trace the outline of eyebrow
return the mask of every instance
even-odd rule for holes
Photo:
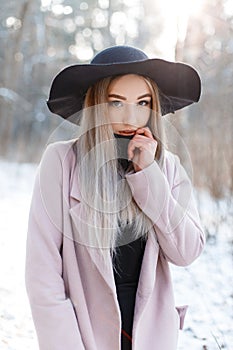
[[[108,97],[117,98],[122,100],[126,100],[126,98],[117,94],[109,94]]]
[[[123,100],[127,100],[125,97],[117,94],[109,94],[108,97],[117,98]],[[145,94],[144,94],[138,97],[137,100],[139,100],[146,97],[150,97],[150,98],[152,97],[151,94],[147,93]]]
[[[147,93],[143,95],[142,95],[137,98],[139,100],[143,98],[148,97],[152,98],[152,95],[148,93]]]

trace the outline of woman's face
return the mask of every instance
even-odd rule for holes
[[[130,74],[115,78],[109,85],[108,92],[109,118],[114,133],[127,136],[134,135],[137,129],[146,126],[150,116],[152,95],[149,87],[142,76],[131,74]]]

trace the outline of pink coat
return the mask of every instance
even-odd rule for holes
[[[110,255],[108,268],[104,267],[98,249],[85,246],[75,239],[79,229],[79,207],[82,196],[77,180],[77,169],[75,165],[75,156],[72,146],[74,140],[52,143],[46,149],[37,172],[29,217],[26,265],[26,285],[39,344],[41,350],[120,350],[121,321]],[[139,206],[150,218],[155,223],[149,234],[142,264],[136,299],[133,328],[132,350],[175,350],[177,346],[178,329],[182,327],[186,307],[175,308],[168,261],[180,266],[186,266],[196,259],[202,251],[205,240],[192,192],[192,186],[177,156],[166,151],[163,172],[155,162],[144,170],[127,175],[127,180],[130,186],[135,200]]]

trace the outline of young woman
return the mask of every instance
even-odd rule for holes
[[[187,266],[201,254],[205,240],[192,191],[192,186],[177,156],[165,150],[161,116],[198,101],[200,94],[200,80],[196,71],[186,64],[169,62],[157,59],[150,59],[141,51],[133,47],[115,46],[98,53],[90,64],[70,66],[59,73],[53,82],[48,103],[50,110],[71,121],[80,124],[79,137],[68,141],[51,143],[45,150],[36,177],[29,218],[26,267],[26,284],[35,325],[41,350],[122,350],[131,349],[176,350],[178,329],[182,328],[186,307],[175,307],[168,262],[181,266]]]

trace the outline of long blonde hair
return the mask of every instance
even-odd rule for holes
[[[151,220],[144,214],[135,201],[123,172],[123,176],[119,176],[119,169],[116,140],[111,125],[108,120],[108,89],[110,84],[115,77],[107,77],[89,88],[85,97],[83,113],[80,128],[80,135],[75,145],[77,160],[77,166],[79,173],[78,178],[82,199],[80,203],[80,216],[81,220],[79,242],[88,246],[99,248],[105,260],[108,252],[114,253],[117,246],[126,244],[142,236],[146,237],[148,232],[152,225]],[[151,79],[144,77],[145,81],[148,85],[152,93],[151,113],[148,125],[153,135],[158,143],[155,159],[161,168],[163,164],[164,154],[164,137],[161,118],[161,110],[159,100],[159,91],[155,83]],[[126,232],[130,232],[129,236]]]

